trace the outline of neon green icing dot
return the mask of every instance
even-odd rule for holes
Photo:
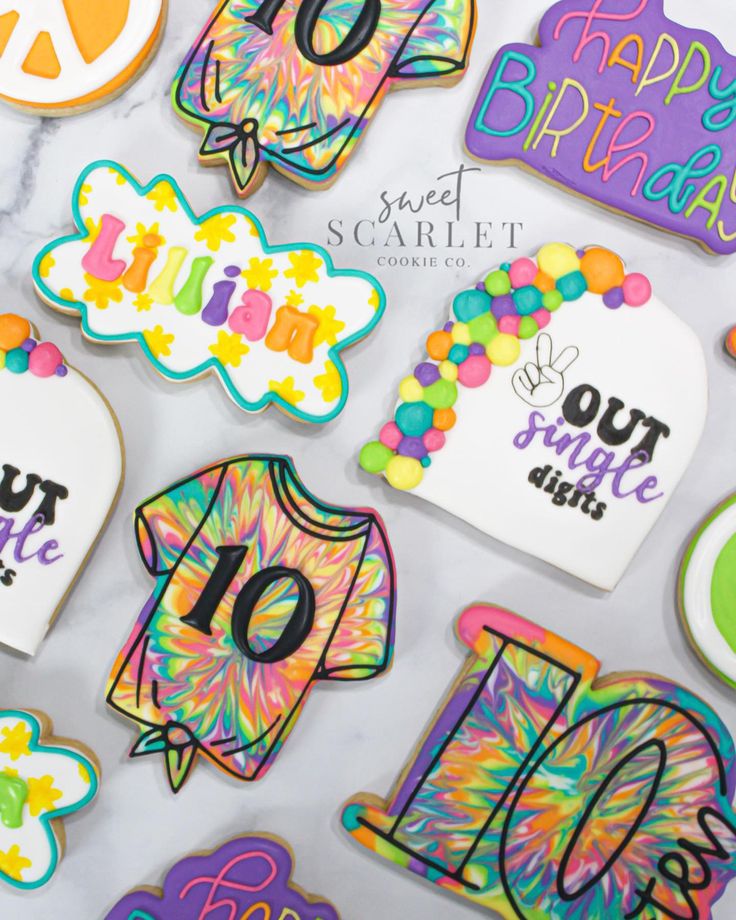
[[[564,299],[561,293],[556,289],[544,293],[542,300],[543,307],[552,312],[558,309],[563,303]]]
[[[476,343],[488,345],[493,338],[497,333],[497,327],[496,322],[492,314],[488,313],[477,317],[467,324],[472,343]]]
[[[714,621],[716,626],[732,650],[736,653],[736,533],[726,543],[719,554],[714,566],[711,584],[711,605]]]
[[[378,441],[373,441],[365,445],[361,451],[359,461],[360,465],[366,472],[374,474],[382,473],[385,469],[390,459],[394,456],[394,452],[385,445]]]
[[[0,773],[0,820],[4,826],[10,829],[19,829],[23,823],[23,808],[28,796],[29,791],[28,786],[22,778],[5,773]]]
[[[440,379],[425,389],[424,401],[433,409],[446,409],[452,407],[457,399],[457,387],[455,383],[444,379]]]
[[[508,272],[499,269],[490,273],[485,279],[485,287],[487,292],[493,297],[501,296],[510,293],[511,289],[511,282]]]
[[[530,316],[525,316],[521,318],[518,335],[520,339],[528,339],[533,337],[538,332],[539,327],[536,321]]]

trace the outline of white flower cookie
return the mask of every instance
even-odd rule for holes
[[[63,851],[64,837],[60,819],[86,806],[96,795],[99,782],[97,766],[88,754],[82,754],[72,742],[44,739],[45,729],[51,727],[47,720],[29,712],[0,709],[0,880],[22,890],[39,888],[48,882],[56,870]]]

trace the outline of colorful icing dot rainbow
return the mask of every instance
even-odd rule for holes
[[[28,320],[15,314],[0,314],[0,369],[16,374],[30,373],[37,377],[44,378],[54,376],[65,377],[68,372],[62,355],[57,346],[49,342],[39,343],[32,335],[32,326]]]
[[[553,243],[543,246],[536,259],[520,258],[488,273],[480,284],[460,292],[453,300],[450,320],[426,338],[427,356],[399,386],[399,402],[392,420],[382,427],[378,439],[363,446],[359,463],[368,473],[383,474],[394,488],[410,491],[419,485],[434,453],[442,449],[455,423],[462,389],[474,389],[489,383],[494,366],[507,367],[516,363],[521,353],[520,341],[533,338],[550,324],[555,312],[567,302],[578,300],[587,292],[599,294],[608,310],[646,305],[653,292],[647,277],[637,273],[626,274],[622,259],[605,248],[593,247],[577,250],[567,244]]]

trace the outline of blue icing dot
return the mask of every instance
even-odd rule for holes
[[[29,362],[29,354],[21,348],[16,348],[9,351],[6,355],[6,368],[13,373],[20,374],[24,373],[28,370]]]
[[[533,286],[526,286],[518,289],[512,294],[517,313],[523,316],[531,314],[542,308],[543,304],[543,296],[541,291]]]
[[[458,294],[453,301],[453,311],[458,321],[466,323],[481,315],[490,311],[491,305],[491,297],[485,291],[473,290],[467,290]]]
[[[556,288],[562,295],[565,301],[571,301],[579,299],[587,290],[587,283],[585,278],[580,271],[575,271],[558,279],[556,283]]]
[[[469,351],[468,346],[455,344],[450,350],[448,357],[451,362],[457,365],[461,364],[468,357]]]
[[[421,459],[420,463],[423,468],[427,468],[431,465],[431,461],[430,457],[426,456]]]
[[[395,419],[397,426],[403,434],[409,437],[421,437],[432,425],[434,410],[424,402],[404,403],[397,409]]]

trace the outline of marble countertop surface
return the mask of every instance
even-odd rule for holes
[[[179,181],[197,213],[234,200],[226,170],[197,166],[197,135],[173,115],[169,100],[170,80],[213,4],[210,0],[173,0],[164,40],[153,65],[130,90],[110,105],[70,119],[37,119],[3,107],[0,113],[0,309],[22,312],[105,392],[119,418],[125,438],[127,473],[119,504],[89,566],[35,659],[0,651],[0,698],[4,705],[45,710],[59,733],[88,743],[102,760],[103,790],[94,807],[66,822],[68,852],[57,876],[47,888],[22,896],[0,888],[0,916],[6,920],[99,919],[129,888],[158,884],[175,860],[246,831],[266,831],[287,838],[295,852],[297,882],[334,902],[346,920],[462,920],[478,913],[355,846],[339,826],[339,806],[358,790],[386,795],[465,658],[451,631],[455,616],[477,599],[498,603],[553,629],[601,659],[603,672],[643,670],[662,674],[694,690],[718,711],[736,737],[734,694],[699,665],[678,624],[675,603],[676,568],[693,529],[706,512],[736,488],[736,365],[722,353],[723,333],[735,323],[736,257],[715,260],[692,245],[563,194],[519,170],[485,166],[465,176],[461,220],[467,246],[451,250],[440,237],[432,253],[415,245],[417,216],[404,211],[395,215],[406,235],[404,250],[378,232],[373,245],[360,245],[353,232],[357,220],[376,220],[383,205],[379,196],[419,195],[450,180],[438,178],[473,163],[461,148],[464,126],[491,56],[504,41],[531,40],[546,3],[541,0],[481,0],[478,34],[467,78],[453,89],[425,88],[390,94],[339,181],[326,192],[308,192],[273,174],[249,201],[274,243],[306,239],[329,245],[336,265],[374,271],[388,293],[388,312],[375,334],[346,354],[352,393],[342,416],[323,428],[307,428],[274,411],[248,417],[231,404],[214,378],[179,386],[158,378],[133,345],[108,348],[83,341],[77,321],[49,311],[34,295],[30,273],[33,257],[45,242],[71,229],[71,190],[83,166],[94,159],[115,158],[143,180],[167,171]],[[398,383],[451,294],[509,257],[510,223],[516,227],[517,253],[531,253],[548,240],[607,244],[653,280],[658,296],[694,328],[706,352],[710,382],[710,406],[704,437],[676,494],[616,590],[608,596],[474,531],[459,520],[361,473],[355,463],[359,446],[387,418]],[[374,682],[317,687],[278,762],[262,783],[240,785],[201,763],[179,796],[170,795],[159,759],[127,760],[136,731],[104,706],[105,677],[153,585],[137,556],[131,514],[138,501],[211,461],[249,451],[289,454],[310,491],[337,505],[375,507],[386,521],[398,567],[399,601],[395,664],[390,674]],[[667,11],[681,22],[715,31],[736,54],[736,10],[721,0],[668,0]],[[736,917],[736,883],[714,909],[716,920]],[[492,223],[484,238],[492,250],[472,246],[475,221]],[[418,268],[383,265],[392,256],[420,259]],[[418,215],[442,227],[449,217],[441,208]],[[439,254],[438,267],[422,260]]]

